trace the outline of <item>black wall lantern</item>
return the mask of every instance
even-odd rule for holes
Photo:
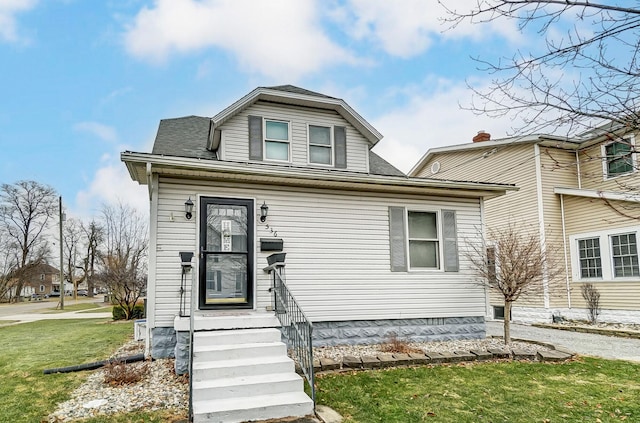
[[[263,201],[263,205],[260,206],[260,213],[261,211],[260,221],[264,223],[266,220],[268,213],[268,211],[269,207],[265,204],[267,203]]]
[[[192,214],[194,206],[194,205],[193,201],[189,198],[184,204],[185,204],[185,216],[187,220],[190,220],[192,218]]]

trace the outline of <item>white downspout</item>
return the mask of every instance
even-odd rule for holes
[[[536,171],[536,182],[537,204],[538,209],[539,225],[541,249],[543,253],[546,253],[546,241],[544,217],[544,207],[542,191],[542,185],[540,149],[539,144],[534,144],[534,151]],[[543,277],[543,286],[544,308],[548,310],[550,306],[549,285],[548,270],[545,265]]]
[[[567,249],[566,234],[565,216],[564,201],[564,195],[560,193],[561,217],[562,230],[563,242],[563,247],[565,267],[565,273],[567,296],[567,300],[568,308],[570,309],[572,308],[571,301],[570,289],[569,266]]]

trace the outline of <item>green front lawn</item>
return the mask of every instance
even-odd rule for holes
[[[55,308],[46,309],[42,312],[48,314],[59,313],[63,313],[75,311],[79,311],[90,310],[99,308],[103,307],[95,303],[90,303],[81,303],[65,305],[63,310],[53,307]]]
[[[371,423],[376,422],[449,422],[453,423],[474,422],[508,423],[529,422],[551,423],[560,422],[640,422],[640,365],[627,362],[585,358],[568,363],[552,364],[525,362],[493,363],[478,363],[449,366],[422,367],[322,375],[317,378],[318,403],[330,406],[345,417],[345,422]]]
[[[92,319],[88,320],[50,320],[0,327],[0,338],[2,342],[2,349],[0,355],[0,422],[39,422],[56,409],[57,404],[69,398],[72,391],[84,381],[88,373],[82,372],[47,375],[43,374],[43,369],[70,366],[105,359],[132,336],[132,322],[120,323],[112,323],[104,319]]]

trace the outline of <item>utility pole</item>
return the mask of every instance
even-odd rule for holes
[[[60,257],[60,309],[63,310],[64,308],[64,297],[65,293],[64,282],[64,275],[63,242],[63,224],[64,216],[63,218],[62,199],[59,195],[59,235]]]

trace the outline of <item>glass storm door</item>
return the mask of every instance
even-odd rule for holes
[[[242,308],[253,308],[253,230],[253,219],[254,208],[252,200],[247,200],[204,197],[200,199],[200,246],[199,305],[201,309]]]

